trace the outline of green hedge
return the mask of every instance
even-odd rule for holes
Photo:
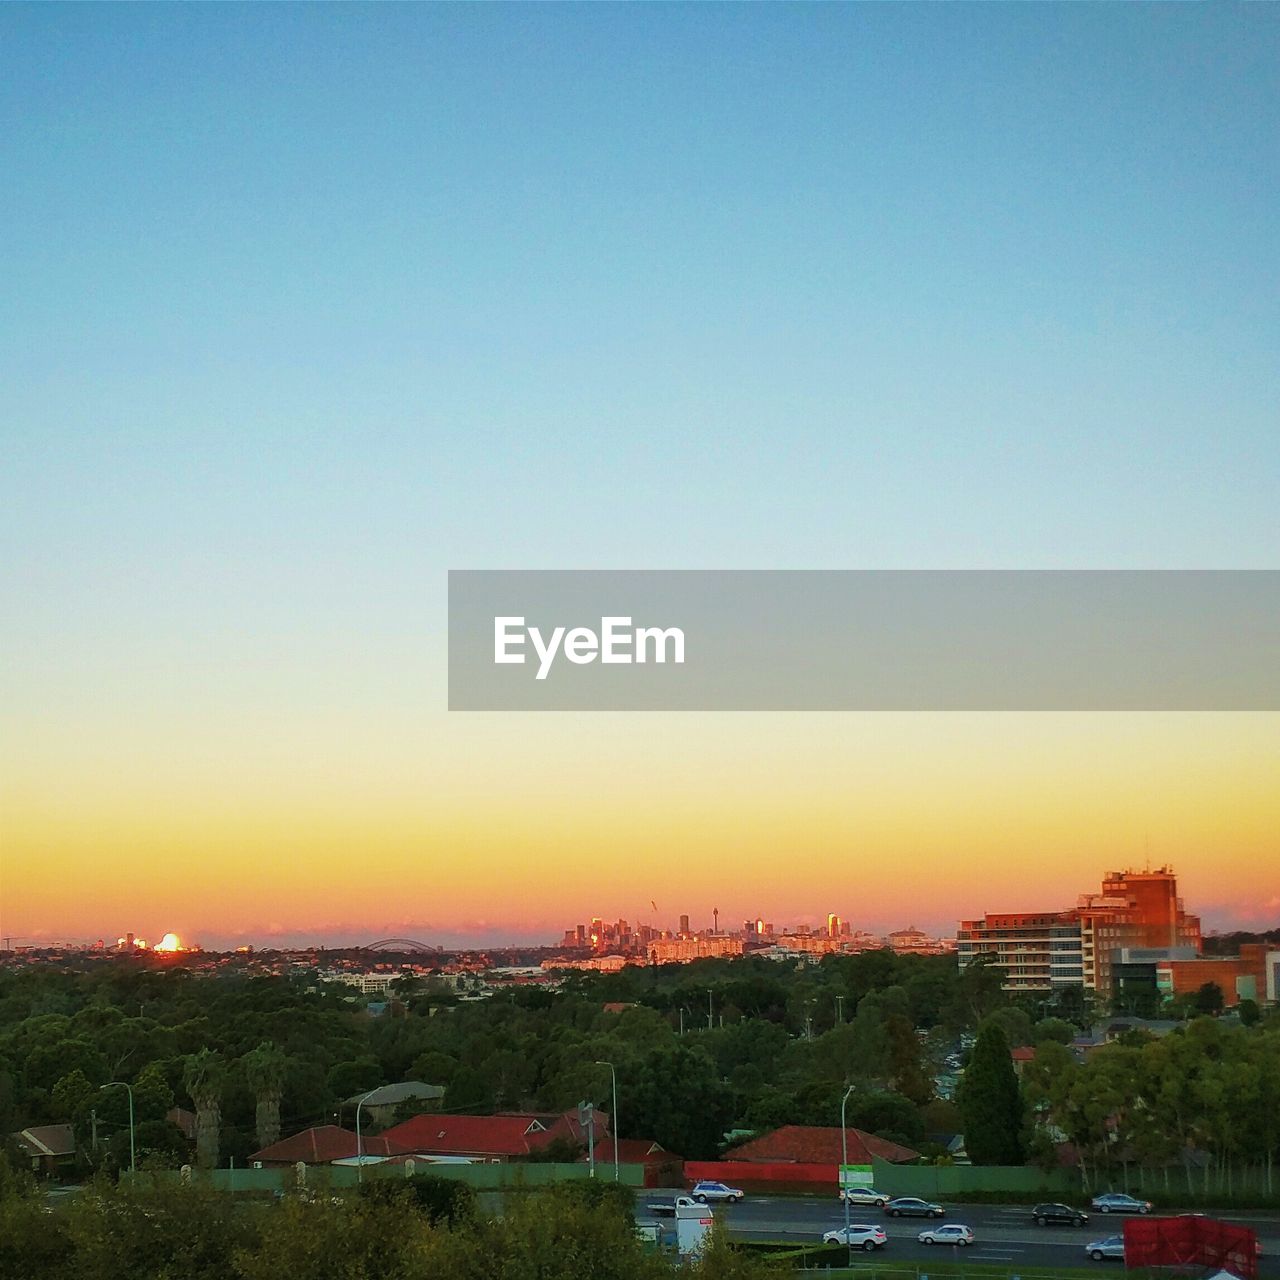
[[[798,1243],[793,1240],[751,1240],[747,1241],[731,1241],[731,1246],[735,1251],[764,1254],[772,1260],[791,1262],[798,1266],[837,1266],[847,1261],[848,1251],[846,1245],[820,1242]]]

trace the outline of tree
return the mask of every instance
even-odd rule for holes
[[[460,1227],[474,1221],[476,1214],[476,1193],[470,1186],[457,1180],[436,1175],[419,1173],[407,1178],[372,1180],[359,1185],[358,1194],[370,1200],[403,1205],[420,1211],[434,1224],[440,1223],[452,1227]]]
[[[139,1073],[133,1085],[137,1121],[162,1121],[174,1104],[173,1092],[159,1063],[151,1062]]]
[[[990,1013],[985,1021],[997,1022],[1004,1032],[1007,1042],[1011,1047],[1031,1045],[1035,1039],[1031,1017],[1025,1010],[1016,1006],[1007,1006]]]
[[[337,1062],[329,1071],[327,1077],[328,1088],[337,1099],[342,1100],[366,1093],[385,1083],[381,1066],[375,1057],[367,1055],[354,1060]]]
[[[262,1042],[243,1058],[246,1078],[256,1102],[256,1135],[260,1150],[274,1144],[280,1138],[280,1105],[288,1063],[285,1055],[271,1040]]]
[[[961,971],[957,984],[955,997],[949,1012],[948,1021],[955,1027],[974,1027],[1005,1002],[1003,987],[1005,977],[1004,970],[992,956],[981,954],[974,957]]]
[[[494,1105],[494,1095],[487,1079],[473,1068],[465,1064],[458,1067],[446,1089],[445,1104],[448,1110],[454,1112],[488,1112]]]
[[[1017,1165],[1023,1162],[1021,1135],[1023,1116],[1023,1104],[1007,1038],[998,1022],[987,1020],[979,1034],[968,1065],[957,1091],[957,1101],[965,1127],[965,1146],[971,1162],[978,1165]]]
[[[933,1096],[933,1087],[924,1070],[920,1040],[909,1020],[901,1014],[891,1014],[885,1024],[889,1047],[889,1067],[893,1085],[897,1092],[919,1106],[925,1103]]]
[[[1206,1015],[1216,1015],[1222,1012],[1225,1005],[1224,995],[1221,987],[1217,983],[1207,982],[1198,989],[1195,999],[1195,1007],[1198,1013]]]
[[[627,1088],[620,1093],[615,1130],[619,1136],[647,1137],[685,1158],[703,1159],[715,1156],[732,1116],[732,1092],[719,1078],[709,1056],[682,1043],[650,1049],[627,1073]]]
[[[196,1108],[197,1122],[197,1160],[200,1167],[210,1169],[217,1166],[219,1157],[219,1134],[221,1122],[221,1100],[225,1077],[225,1062],[219,1053],[207,1047],[188,1057],[184,1070],[184,1085]]]
[[[456,1059],[447,1054],[433,1050],[426,1050],[414,1060],[409,1072],[411,1079],[447,1087],[452,1079],[458,1065]]]
[[[1075,1037],[1076,1033],[1075,1027],[1063,1018],[1050,1017],[1037,1022],[1033,1029],[1033,1041],[1037,1046],[1049,1040],[1064,1045],[1070,1045]]]
[[[1245,998],[1238,1001],[1237,1011],[1241,1024],[1246,1027],[1254,1026],[1261,1020],[1261,1010],[1256,1000]]]
[[[95,1086],[89,1082],[82,1070],[76,1068],[59,1079],[53,1088],[50,1101],[54,1115],[60,1120],[74,1124],[78,1123],[87,1109],[90,1101],[97,1093]]]

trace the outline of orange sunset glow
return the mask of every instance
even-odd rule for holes
[[[537,717],[514,742],[497,718],[453,718],[448,751],[437,751],[425,726],[401,721],[359,727],[244,744],[211,762],[199,777],[142,745],[81,778],[75,807],[62,806],[48,776],[28,771],[10,818],[5,873],[5,929],[19,936],[96,936],[113,922],[154,921],[159,950],[179,945],[163,924],[204,945],[308,938],[365,940],[389,935],[550,941],[570,920],[597,915],[670,926],[678,915],[821,920],[829,910],[870,929],[914,923],[947,933],[966,914],[1073,902],[1105,870],[1155,860],[1176,866],[1182,895],[1212,928],[1263,922],[1280,911],[1273,842],[1280,823],[1280,762],[1276,715],[1025,715],[682,717],[675,735],[670,718]]]

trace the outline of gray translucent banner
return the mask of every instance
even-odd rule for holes
[[[1280,571],[452,571],[449,575],[449,707],[463,710],[1280,710]]]

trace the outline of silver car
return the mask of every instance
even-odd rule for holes
[[[1093,1242],[1085,1246],[1085,1251],[1088,1257],[1095,1261],[1101,1261],[1105,1259],[1116,1259],[1123,1260],[1125,1256],[1124,1237],[1117,1235]]]
[[[886,1193],[881,1193],[873,1188],[861,1186],[853,1186],[846,1189],[842,1188],[838,1194],[841,1201],[847,1199],[851,1205],[864,1205],[882,1208],[887,1204],[890,1198]]]

